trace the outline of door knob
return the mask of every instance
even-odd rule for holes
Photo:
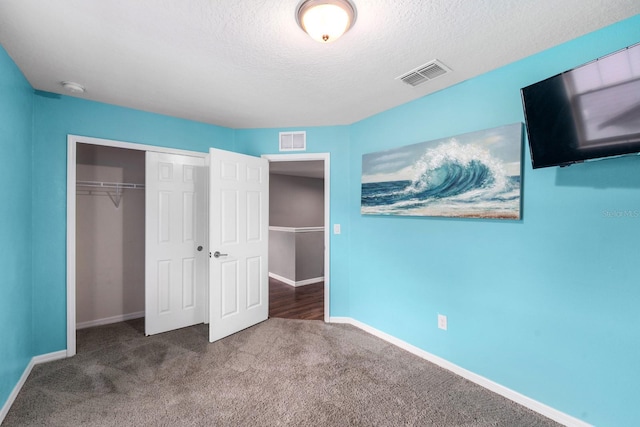
[[[198,246],[197,249],[197,251],[202,251],[203,250],[203,246]]]
[[[216,258],[223,257],[225,256],[228,256],[228,254],[224,254],[219,252],[220,251],[215,251],[213,255],[215,259]]]

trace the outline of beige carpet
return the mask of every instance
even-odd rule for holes
[[[200,325],[150,337],[144,337],[142,320],[78,331],[78,356],[35,367],[2,426],[553,426],[557,424],[529,410],[349,325],[334,325],[316,321],[287,320],[274,318],[213,344],[207,342],[207,326]]]

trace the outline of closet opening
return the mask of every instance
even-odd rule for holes
[[[159,304],[154,305],[150,311],[149,300],[155,298],[159,281],[153,282],[148,270],[150,253],[155,253],[149,237],[158,215],[152,208],[167,205],[156,203],[150,207],[149,202],[160,192],[172,194],[171,200],[199,200],[198,218],[208,216],[206,192],[207,153],[74,135],[67,135],[67,214],[66,267],[67,357],[75,356],[77,349],[77,337],[93,327],[103,328],[107,333],[94,334],[102,338],[91,338],[92,345],[105,345],[116,334],[152,335],[163,331],[148,331],[149,326],[157,327]],[[162,172],[175,169],[175,179],[187,180],[196,176],[188,173],[197,171],[199,184],[195,191],[196,197],[178,197],[169,189],[159,190],[159,182],[165,177],[157,169],[162,162]],[[195,285],[199,289],[192,305],[201,316],[190,324],[206,322],[208,264],[204,263],[204,276],[200,274]],[[182,215],[171,215],[170,229],[190,230]],[[208,247],[207,228],[198,226],[198,245]],[[179,329],[182,325],[164,325],[165,330]],[[199,253],[204,260],[208,251],[197,252],[195,243],[192,253]],[[117,326],[125,326],[124,331],[118,330]],[[172,291],[162,295],[177,295]]]
[[[78,143],[76,147],[76,218],[75,231],[76,257],[75,262],[76,289],[75,296],[77,352],[92,351],[105,343],[91,338],[98,336],[144,335],[145,295],[145,151],[100,145]],[[101,326],[105,329],[98,334],[89,329]]]

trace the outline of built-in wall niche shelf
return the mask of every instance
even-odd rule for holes
[[[117,209],[119,207],[123,194],[123,190],[127,189],[138,190],[144,190],[145,184],[133,183],[105,182],[99,181],[76,181],[76,188],[77,194],[92,195],[100,195],[107,194]]]

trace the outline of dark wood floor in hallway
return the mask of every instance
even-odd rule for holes
[[[272,278],[269,278],[269,317],[311,320],[324,320],[324,282],[298,287],[291,286]]]

